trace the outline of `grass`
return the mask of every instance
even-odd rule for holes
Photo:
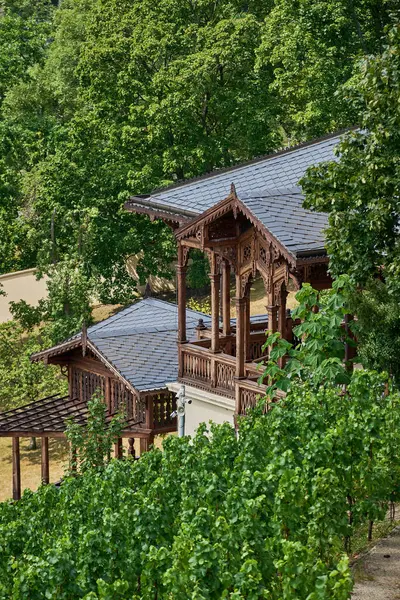
[[[37,440],[37,450],[27,450],[31,438],[20,438],[21,474],[21,483],[22,489],[28,488],[34,490],[38,488],[41,482],[41,447],[39,437]],[[1,437],[0,440],[0,502],[12,497],[12,439]],[[49,444],[50,478],[51,483],[58,481],[62,476],[64,472],[64,465],[66,465],[68,460],[68,454],[66,441],[61,439],[50,439]]]

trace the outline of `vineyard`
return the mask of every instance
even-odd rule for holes
[[[238,436],[229,425],[212,426],[210,436],[203,427],[194,439],[167,438],[163,450],[152,450],[138,461],[114,460],[110,464],[67,479],[60,489],[47,485],[35,493],[27,491],[19,503],[3,503],[0,508],[0,597],[18,599],[170,599],[250,599],[291,600],[348,599],[353,585],[348,560],[354,530],[362,523],[369,523],[370,529],[397,497],[400,466],[400,407],[398,393],[387,393],[386,379],[372,371],[355,371],[346,393],[330,383],[315,390],[306,382],[294,384],[285,401],[275,404],[268,415],[254,414],[241,422]]]

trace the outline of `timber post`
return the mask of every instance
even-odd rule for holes
[[[245,336],[245,325],[246,303],[246,298],[236,298],[236,377],[240,378],[244,376],[245,352],[244,346]]]
[[[230,318],[230,275],[231,271],[229,262],[225,260],[222,263],[222,295],[221,293],[222,301],[222,311],[223,331],[223,335],[228,337],[231,333]]]
[[[123,451],[122,438],[118,438],[114,445],[114,455],[116,459],[121,459],[123,456]]]
[[[18,501],[21,497],[21,483],[20,460],[20,450],[19,437],[12,437],[12,471],[13,493],[13,499]]]
[[[211,253],[211,271],[210,275],[211,285],[211,302],[212,322],[211,345],[211,351],[215,353],[219,352],[219,304],[220,282],[220,274],[218,270],[218,264],[216,258],[215,253]]]
[[[49,472],[49,437],[42,437],[41,440],[41,478],[42,484],[49,484],[50,479]]]
[[[186,281],[187,267],[186,265],[184,247],[179,243],[178,248],[177,282],[178,318],[178,343],[184,343],[187,341],[186,334]]]

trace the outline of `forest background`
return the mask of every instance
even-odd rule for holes
[[[49,301],[34,318],[63,324],[50,332],[54,342],[80,328],[82,319],[90,320],[90,298],[94,295],[103,303],[125,303],[133,299],[134,285],[126,270],[127,257],[141,253],[138,269],[142,282],[151,274],[169,276],[175,248],[169,229],[159,221],[151,223],[145,216],[128,214],[121,208],[127,197],[225,166],[358,123],[362,107],[355,89],[361,76],[360,60],[383,51],[385,28],[395,21],[395,2],[370,0],[303,1],[275,0],[199,0],[123,1],[117,0],[64,0],[60,2],[20,0],[4,0],[0,25],[0,273],[31,267],[50,276]]]

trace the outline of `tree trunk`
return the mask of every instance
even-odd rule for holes
[[[27,449],[30,451],[32,450],[36,450],[37,448],[37,446],[36,437],[31,437],[30,440],[30,442]]]

